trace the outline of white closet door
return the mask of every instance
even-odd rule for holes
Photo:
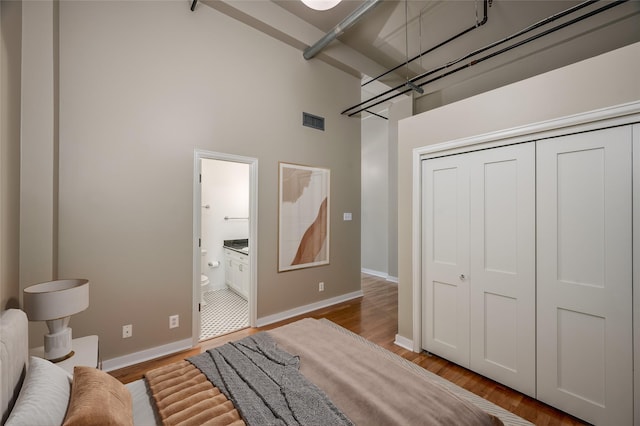
[[[593,424],[612,425],[632,425],[632,264],[631,189],[632,174],[631,126],[626,126],[544,140],[537,144],[537,372],[537,398]]]
[[[535,398],[535,186],[535,142],[470,153],[470,271],[471,348],[470,368],[475,371]]]
[[[634,420],[636,424],[640,423],[640,275],[637,268],[640,264],[640,124],[636,124],[632,126],[633,138],[633,220],[633,225],[634,233],[633,240],[634,244],[633,255],[634,268],[636,272],[633,278],[633,319],[634,323],[633,327],[634,333],[634,390],[635,394],[634,403]]]
[[[467,276],[469,254],[468,233],[469,219],[468,168],[465,157],[460,155],[423,161],[423,266],[423,345],[425,349],[461,365],[469,366],[469,293]]]

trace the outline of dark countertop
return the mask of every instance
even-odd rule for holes
[[[224,240],[223,243],[224,248],[232,250],[242,254],[248,255],[249,253],[248,239],[233,239],[231,240]]]

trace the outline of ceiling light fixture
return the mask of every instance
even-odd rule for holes
[[[305,5],[312,9],[322,11],[330,9],[336,6],[342,0],[301,0]]]

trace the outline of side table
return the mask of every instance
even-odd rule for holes
[[[55,364],[73,375],[74,366],[87,366],[101,369],[101,360],[99,356],[99,343],[98,336],[94,335],[72,339],[72,350],[75,352],[73,356]],[[43,346],[30,349],[30,355],[42,358],[44,358],[44,346]]]

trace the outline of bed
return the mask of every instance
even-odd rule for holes
[[[238,425],[247,424],[368,424],[531,425],[527,421],[453,384],[327,320],[305,319],[213,349],[195,357],[150,371],[143,379],[124,385],[106,373],[89,367],[77,367],[72,378],[54,363],[28,356],[27,319],[21,310],[3,311],[0,328],[2,423],[7,425],[100,424],[136,425],[177,424],[189,425],[220,424]]]

